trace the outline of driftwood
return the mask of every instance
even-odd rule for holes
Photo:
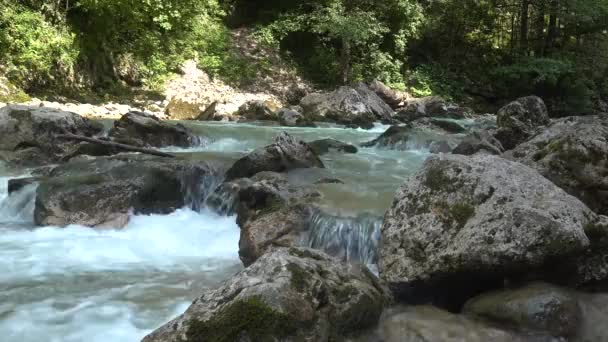
[[[171,158],[175,158],[175,155],[167,153],[162,152],[154,149],[142,148],[130,145],[103,140],[82,136],[71,134],[61,134],[56,136],[56,138],[69,140],[82,141],[94,144],[102,145],[122,150],[142,153],[157,156]]]

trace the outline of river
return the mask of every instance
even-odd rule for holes
[[[203,289],[215,286],[242,268],[238,255],[239,230],[234,217],[220,215],[203,208],[199,213],[185,208],[168,215],[134,216],[124,230],[93,230],[82,226],[56,227],[34,227],[33,220],[35,185],[7,197],[7,179],[28,175],[28,170],[8,171],[0,167],[0,335],[3,342],[76,341],[138,341],[148,333],[185,310],[190,303]],[[363,147],[357,154],[330,153],[321,157],[327,169],[294,170],[287,175],[290,181],[297,184],[320,178],[338,178],[346,184],[315,185],[323,195],[321,205],[328,216],[316,218],[317,231],[311,245],[354,244],[346,249],[358,250],[354,254],[365,255],[373,252],[373,242],[377,240],[381,216],[390,204],[397,188],[419,167],[429,154],[422,144],[429,133],[422,133],[412,139],[408,152]],[[188,149],[168,148],[164,150],[182,154],[188,158],[229,163],[258,147],[268,144],[276,134],[284,130],[306,141],[331,138],[354,144],[370,141],[388,128],[380,125],[369,131],[334,127],[312,128],[290,128],[248,124],[218,123],[186,123],[195,133],[205,138],[205,143],[199,147]],[[367,236],[372,246],[365,246],[352,236],[354,229]]]

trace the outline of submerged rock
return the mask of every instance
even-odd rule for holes
[[[497,125],[499,129],[496,134],[496,138],[500,141],[506,150],[512,149],[532,136],[538,127],[546,125],[550,123],[547,107],[541,98],[534,96],[520,98],[515,101],[508,104],[500,109],[497,114]]]
[[[220,341],[317,341],[340,340],[375,325],[388,299],[374,276],[367,270],[359,266],[341,263],[321,252],[303,248],[281,248],[264,255],[255,263],[228,280],[217,289],[207,291],[192,304],[183,315],[171,321],[144,338],[142,342]]]
[[[558,120],[530,140],[520,145],[512,151],[507,152],[506,157],[528,165],[569,193],[577,197],[598,213],[608,215],[608,114],[599,116],[579,117],[571,117]]]
[[[65,140],[57,139],[56,135],[69,133],[89,137],[101,133],[103,127],[99,124],[76,114],[43,107],[32,107],[16,105],[8,105],[0,109],[0,159],[19,166],[36,166],[60,161],[65,155],[70,153],[75,143]]]
[[[513,327],[523,331],[531,330],[542,332],[546,332],[555,337],[574,337],[579,330],[582,318],[582,314],[575,294],[568,290],[548,284],[539,282],[529,284],[520,288],[503,290],[485,293],[468,301],[465,305],[464,313],[489,320],[496,323]]]
[[[466,131],[466,128],[455,122],[451,121],[435,119],[433,119],[429,122],[435,126],[436,126],[444,130],[448,133],[462,133]]]
[[[412,128],[409,126],[392,126],[389,128],[377,138],[371,141],[361,144],[361,146],[366,147],[387,147],[400,150],[408,150],[407,142],[409,141]]]
[[[471,156],[444,155],[428,159],[418,173],[402,186],[385,218],[382,228],[379,269],[381,275],[404,300],[436,301],[438,305],[455,308],[478,291],[490,288],[502,282],[503,277],[514,272],[524,272],[537,269],[550,260],[582,252],[590,245],[584,227],[595,219],[595,214],[581,202],[568,194],[530,168],[498,157],[483,155]]]
[[[304,142],[299,140],[284,132],[277,136],[272,144],[255,150],[248,155],[238,160],[226,173],[226,180],[228,181],[240,178],[250,177],[260,172],[264,171],[283,172],[298,168],[308,168],[315,167],[324,168],[323,163],[309,145]]]
[[[368,129],[373,127],[375,121],[391,122],[394,111],[379,97],[364,84],[360,83],[355,88],[344,86],[330,93],[315,93],[308,95],[302,99],[300,105],[302,106],[304,116],[313,121],[330,121],[351,126],[356,126]]]
[[[172,124],[161,120],[153,116],[140,112],[129,112],[123,116],[120,120],[116,121],[109,135],[115,141],[136,146],[142,146],[163,147],[167,146],[190,147],[200,144],[200,139],[196,136],[188,129],[180,124]]]
[[[502,154],[504,150],[501,143],[493,136],[491,132],[483,130],[476,130],[467,135],[458,145],[453,151],[454,154],[467,155],[473,155],[479,153],[498,155]]]
[[[385,313],[381,319],[379,333],[383,342],[489,342],[522,342],[526,341],[513,333],[481,323],[463,316],[454,314],[429,306],[416,306],[404,308],[394,308]]]
[[[319,155],[322,155],[330,152],[331,151],[335,151],[354,154],[358,152],[358,150],[355,146],[333,139],[321,139],[308,143],[311,148]]]
[[[127,224],[129,213],[141,214],[169,213],[186,205],[186,195],[200,191],[200,179],[213,173],[211,167],[205,164],[195,164],[190,162],[164,158],[129,155],[121,155],[113,157],[74,161],[54,168],[47,177],[40,181],[37,192],[34,215],[35,224],[43,226],[63,226],[74,224],[96,227],[105,227],[120,228]]]

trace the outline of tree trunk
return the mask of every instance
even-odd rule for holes
[[[522,0],[521,14],[520,19],[520,51],[527,56],[528,52],[528,44],[529,22],[529,10],[530,0]]]
[[[536,10],[535,23],[535,35],[534,50],[535,56],[540,57],[544,56],[545,40],[545,10],[546,12],[545,0],[539,0]]]
[[[71,134],[60,134],[55,137],[59,139],[81,141],[86,142],[94,144],[106,146],[126,151],[135,152],[157,156],[171,158],[175,158],[176,156],[171,154],[162,152],[157,150],[129,145],[103,140],[82,136]]]
[[[546,44],[545,50],[550,54],[554,46],[557,35],[557,21],[559,9],[559,0],[552,0],[550,6],[549,20],[547,37],[546,38]]]
[[[342,40],[341,63],[341,80],[344,85],[348,85],[350,80],[351,46],[351,42],[346,39]]]

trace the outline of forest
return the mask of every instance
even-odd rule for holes
[[[269,64],[267,59],[279,57],[305,79],[321,89],[361,81],[377,79],[396,89],[405,90],[416,96],[438,95],[467,104],[479,110],[495,108],[516,97],[533,94],[543,97],[555,115],[588,114],[605,107],[608,95],[608,0],[304,0],[285,1],[217,0],[0,0],[0,74],[8,80],[18,96],[59,94],[108,93],[124,91],[125,86],[156,90],[177,71],[183,61],[193,59],[209,74],[236,86],[242,86],[264,76]],[[232,31],[243,28],[261,46],[276,52],[277,56],[263,55],[253,59],[245,58],[234,51]]]

